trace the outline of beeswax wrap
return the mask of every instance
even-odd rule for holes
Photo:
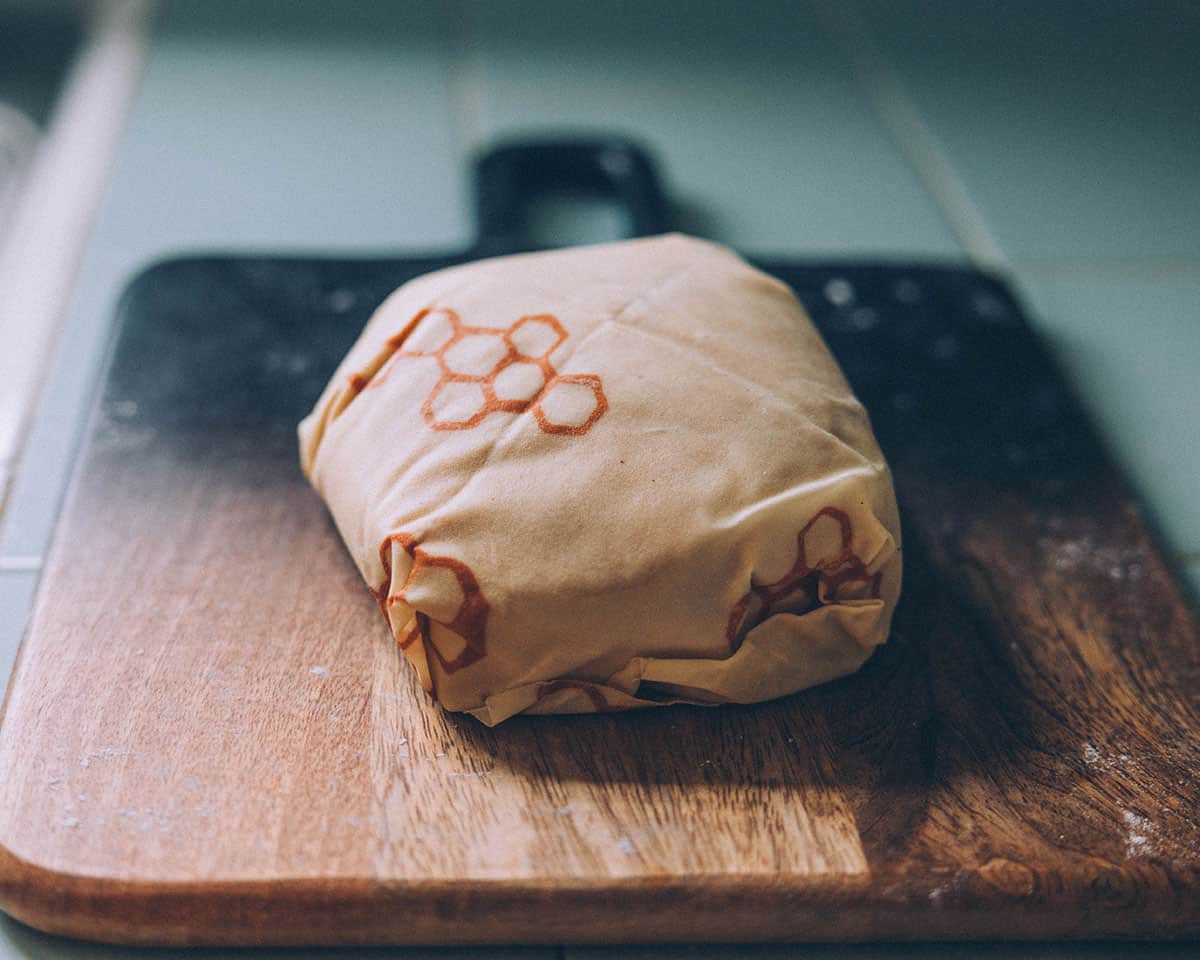
[[[377,310],[300,429],[302,468],[325,501],[358,568],[426,689],[449,710],[470,712],[489,726],[516,714],[615,710],[677,702],[751,702],[777,697],[853,672],[885,638],[901,586],[900,527],[890,474],[864,412],[815,328],[789,289],[716,244],[675,235],[476,262],[427,275],[401,287]]]

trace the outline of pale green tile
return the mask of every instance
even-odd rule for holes
[[[416,251],[464,245],[469,231],[463,165],[452,136],[448,102],[448,64],[441,9],[433,0],[380,5],[368,3],[210,3],[193,0],[171,4],[157,26],[145,74],[117,155],[111,185],[85,253],[73,301],[0,528],[0,555],[41,555],[46,548],[109,333],[114,308],[124,284],[148,262],[182,250],[324,251],[397,247]]]
[[[485,137],[544,132],[603,130],[628,133],[644,141],[662,161],[672,192],[688,207],[682,226],[754,251],[819,254],[857,252],[958,257],[961,251],[939,212],[876,119],[844,60],[823,34],[813,9],[793,3],[756,4],[751,15],[742,5],[716,2],[593,2],[572,4],[567,12],[554,0],[475,1],[465,15],[481,76],[478,130]]]
[[[862,0],[861,6],[878,42],[1005,251],[1013,258],[1164,257],[1200,256],[1200,135],[1195,92],[1200,89],[1200,12],[1195,4],[1135,0],[1047,2],[1040,0],[926,0],[916,3]]]
[[[1195,499],[1200,468],[1200,379],[1196,375],[1196,362],[1200,355],[1200,272],[1194,280],[1150,281],[1111,279],[1030,280],[1023,284],[1035,309],[1038,325],[1045,331],[1114,452],[1139,491],[1166,540],[1166,548],[1183,552],[1200,551],[1200,503]]]
[[[32,600],[38,577],[38,573],[16,572],[0,572],[0,691],[5,690],[30,611]],[[0,692],[0,702],[4,698]]]
[[[203,245],[306,249],[401,247],[429,248],[461,243],[468,233],[467,192],[451,124],[447,46],[441,5],[434,0],[391,3],[208,2],[191,0],[170,4],[156,34],[140,97],[136,102],[113,182],[110,218],[103,223],[98,241],[155,253],[172,248]]]

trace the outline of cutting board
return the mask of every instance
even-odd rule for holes
[[[18,919],[54,933],[124,942],[201,943],[532,942],[915,938],[1200,936],[1200,644],[1195,623],[1130,493],[1005,286],[980,272],[924,266],[762,262],[802,297],[868,408],[895,473],[905,531],[906,583],[891,639],[857,675],[770,704],[512,720],[495,729],[443,712],[422,693],[297,463],[295,428],[376,304],[399,283],[439,265],[516,245],[502,194],[526,191],[529,168],[499,153],[481,195],[485,240],[467,255],[425,259],[181,258],[158,264],[137,278],[119,307],[119,332],[12,680],[0,732],[0,905]],[[661,196],[621,151],[583,166],[631,207],[635,233],[659,226]]]

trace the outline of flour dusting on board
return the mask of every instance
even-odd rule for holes
[[[1063,573],[1088,572],[1101,575],[1115,582],[1142,580],[1146,572],[1145,557],[1140,547],[1135,550],[1096,542],[1091,535],[1075,538],[1041,537],[1038,542],[1039,549],[1047,556],[1056,571]]]
[[[1132,859],[1152,855],[1154,851],[1152,840],[1154,832],[1154,825],[1148,818],[1136,814],[1130,811],[1123,811],[1123,819],[1128,831],[1127,840],[1126,856]]]
[[[1122,752],[1115,755],[1104,753],[1093,744],[1086,741],[1081,752],[1082,758],[1088,767],[1104,771],[1109,771],[1115,768],[1129,768],[1136,769],[1137,765],[1130,754]]]
[[[128,757],[132,756],[132,751],[125,749],[105,746],[90,751],[81,757],[79,761],[79,765],[85,768],[89,767],[94,760]]]

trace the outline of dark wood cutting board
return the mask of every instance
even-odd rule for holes
[[[457,258],[360,260],[199,257],[162,262],[135,281],[120,307],[118,339],[9,690],[0,735],[0,905],[18,919],[52,932],[118,941],[186,943],[515,942],[1013,937],[1176,937],[1200,935],[1200,645],[1196,625],[1131,496],[1005,287],[974,271],[891,265],[763,263],[802,296],[867,406],[895,473],[905,531],[906,585],[890,642],[856,676],[761,706],[512,720],[494,729],[443,712],[420,691],[298,464],[294,428],[378,301],[402,281]]]

